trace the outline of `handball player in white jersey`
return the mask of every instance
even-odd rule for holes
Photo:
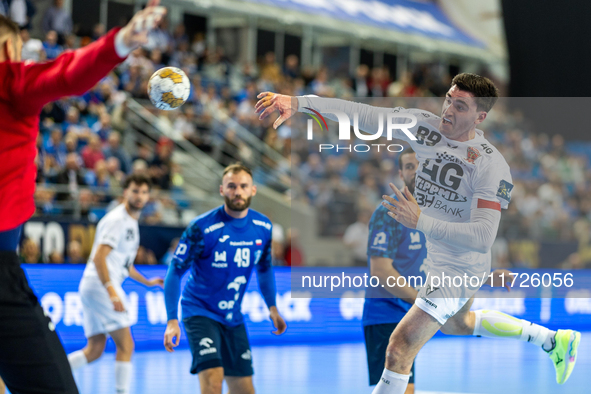
[[[147,286],[163,286],[163,278],[147,279],[135,269],[133,264],[139,247],[139,234],[138,219],[143,208],[149,199],[151,184],[149,178],[141,174],[133,174],[126,179],[124,187],[124,202],[112,210],[99,221],[92,250],[79,287],[79,292],[83,306],[84,318],[83,328],[88,341],[87,346],[83,349],[72,353],[67,356],[73,371],[99,358],[104,351],[108,335],[112,337],[116,345],[115,382],[117,394],[129,394],[131,375],[131,361],[134,345],[130,329],[131,324],[125,294],[121,285],[128,276]]]
[[[557,383],[562,384],[567,380],[575,365],[580,333],[572,330],[553,331],[533,323],[491,310],[470,311],[473,296],[485,280],[490,271],[490,250],[497,234],[502,208],[506,209],[510,201],[513,186],[509,167],[504,158],[477,127],[484,121],[498,98],[498,90],[491,81],[478,75],[465,73],[455,76],[442,107],[441,117],[421,109],[383,108],[341,100],[311,96],[293,97],[266,92],[260,94],[255,109],[262,119],[276,110],[281,114],[274,124],[275,129],[296,112],[319,114],[333,120],[343,119],[346,114],[350,120],[357,119],[358,129],[378,137],[386,134],[384,124],[387,117],[399,127],[392,130],[392,137],[408,140],[415,152],[419,165],[415,181],[415,197],[405,188],[402,192],[391,184],[398,200],[384,195],[384,205],[389,211],[390,216],[408,228],[420,230],[426,235],[428,255],[425,262],[432,280],[436,276],[439,282],[428,279],[420,290],[415,303],[395,329],[387,346],[385,370],[373,394],[403,394],[408,383],[410,370],[415,356],[425,343],[439,330],[447,334],[510,338],[531,342],[547,352],[555,366]],[[462,282],[442,282],[443,274],[449,278],[461,278]],[[481,278],[479,282],[466,281],[471,277]]]

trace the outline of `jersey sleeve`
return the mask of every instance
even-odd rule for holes
[[[374,212],[369,224],[369,234],[367,254],[370,257],[379,257],[392,258],[396,254],[400,240],[401,234],[398,223],[387,215],[388,210],[384,207],[380,205]]]
[[[473,188],[474,192],[471,209],[480,208],[489,208],[497,210],[503,209],[507,209],[509,203],[511,199],[511,192],[513,188],[512,179],[509,167],[504,160],[496,160],[492,159],[482,170],[476,172],[473,181]]]
[[[408,109],[401,107],[390,108],[373,106],[335,98],[324,98],[312,95],[297,96],[298,102],[298,111],[314,115],[320,114],[324,117],[339,122],[339,138],[343,131],[351,139],[355,138],[350,131],[352,125],[356,124],[358,129],[374,135],[370,136],[356,137],[366,140],[372,140],[381,136],[390,139],[402,139],[408,142],[419,156],[442,140],[442,136],[437,129],[439,117],[427,111],[419,109]],[[341,121],[350,122],[341,130]]]
[[[41,107],[47,103],[65,96],[80,95],[87,91],[103,78],[118,64],[123,60],[117,53],[115,46],[115,37],[119,29],[113,29],[102,38],[82,48],[71,51],[66,51],[53,61],[41,63],[27,63],[24,67],[24,78],[20,79],[22,86],[15,86],[16,101],[21,111],[38,113]]]
[[[268,308],[276,305],[276,287],[273,269],[272,266],[272,255],[271,251],[272,243],[271,231],[270,235],[266,242],[261,256],[257,263],[255,261],[256,267],[257,279],[262,296]]]
[[[100,245],[102,244],[107,245],[114,249],[117,247],[122,236],[123,227],[122,227],[120,222],[116,220],[111,221],[106,223],[102,229],[98,239],[98,244]]]
[[[199,259],[204,249],[204,242],[203,233],[198,223],[195,222],[190,225],[183,233],[172,258],[171,265],[173,265],[177,268],[188,270],[190,263]]]

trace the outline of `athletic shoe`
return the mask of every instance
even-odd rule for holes
[[[557,384],[563,384],[567,381],[573,370],[577,359],[577,349],[579,345],[581,336],[579,332],[571,330],[558,330],[555,335],[555,345],[554,349],[548,352],[550,357],[554,364],[556,371]]]

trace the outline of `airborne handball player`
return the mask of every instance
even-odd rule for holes
[[[30,218],[35,209],[34,198],[36,169],[35,162],[39,115],[43,106],[64,96],[79,95],[87,91],[104,77],[134,49],[147,41],[148,32],[158,24],[167,11],[158,5],[160,0],[150,0],[146,8],[138,12],[124,28],[112,30],[99,40],[81,49],[66,52],[53,61],[39,64],[21,61],[22,43],[17,25],[0,14],[0,79],[2,83],[0,90],[0,237],[0,376],[12,393],[28,393],[63,394],[78,393],[67,358],[51,320],[45,315],[20,266],[16,251],[23,223]]]
[[[413,115],[415,121],[406,128],[414,137],[409,141],[420,163],[415,182],[415,198],[406,187],[403,194],[392,184],[397,200],[385,195],[383,204],[389,211],[390,216],[408,228],[422,231],[427,238],[429,274],[442,280],[444,274],[455,276],[482,277],[490,272],[491,260],[490,250],[497,233],[502,209],[508,207],[513,186],[508,164],[503,157],[476,127],[484,121],[498,98],[498,90],[489,79],[473,74],[465,73],[455,76],[442,106],[441,117],[420,109],[382,108],[336,99],[322,98],[315,96],[292,97],[269,92],[261,93],[255,109],[263,119],[276,110],[281,114],[274,124],[275,129],[296,112],[318,112],[332,120],[337,120],[335,113],[345,113],[352,119],[354,113],[359,121],[359,129],[375,135],[384,130],[380,121],[385,113],[393,113],[394,123],[403,124]],[[574,368],[581,334],[572,330],[553,330],[495,311],[470,311],[471,299],[481,285],[437,286],[428,282],[420,290],[414,304],[393,332],[387,349],[385,370],[373,394],[401,394],[405,392],[414,358],[422,347],[438,330],[500,338],[512,338],[533,343],[547,352],[555,367],[557,383],[562,384],[567,380]],[[400,129],[394,129],[393,138],[408,138]]]

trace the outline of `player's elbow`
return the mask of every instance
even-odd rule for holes
[[[475,242],[471,243],[473,251],[484,254],[489,252],[494,242],[495,236],[491,231],[485,231],[481,235],[480,239]]]

